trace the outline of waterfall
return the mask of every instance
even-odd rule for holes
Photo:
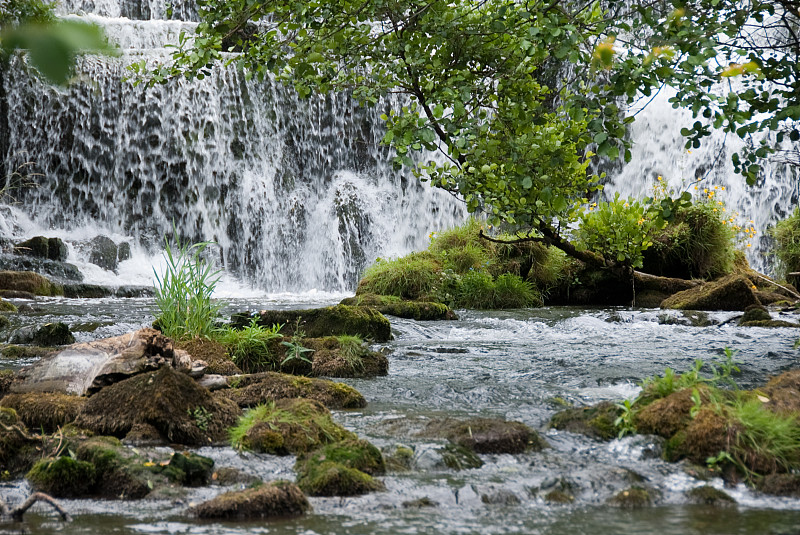
[[[20,58],[3,77],[6,108],[2,166],[6,176],[26,162],[32,162],[38,186],[16,192],[17,207],[32,224],[4,224],[25,238],[38,233],[85,239],[95,232],[133,241],[133,250],[156,254],[174,227],[184,239],[216,241],[226,271],[265,291],[353,290],[362,270],[379,256],[398,256],[427,246],[429,232],[458,224],[465,216],[463,205],[445,193],[422,184],[408,173],[392,170],[390,150],[380,144],[383,133],[380,115],[396,102],[365,109],[343,93],[300,100],[292,90],[271,81],[251,81],[233,67],[219,68],[203,80],[176,80],[151,88],[132,84],[125,66],[135,61],[165,62],[180,31],[192,31],[193,6],[181,6],[182,20],[165,20],[166,9],[148,1],[68,0],[59,7],[62,16],[79,17],[101,25],[122,50],[121,58],[86,56],[79,61],[76,80],[66,88],[50,87],[29,74]]]

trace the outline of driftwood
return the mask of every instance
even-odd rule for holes
[[[71,517],[61,505],[53,497],[41,492],[37,492],[33,494],[19,506],[10,510],[5,502],[0,498],[0,518],[5,517],[10,517],[13,521],[20,522],[23,516],[36,502],[41,501],[51,505],[60,516],[63,521],[70,521]]]

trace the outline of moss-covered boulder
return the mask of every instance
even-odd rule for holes
[[[277,481],[240,491],[227,492],[194,507],[189,510],[190,514],[202,519],[215,519],[238,520],[294,517],[302,515],[312,508],[302,491],[293,483],[285,481]]]
[[[777,413],[787,415],[796,414],[800,414],[800,370],[790,370],[770,379],[764,387],[760,389],[769,400],[765,405],[771,410]]]
[[[356,438],[353,434],[334,422],[330,412],[322,404],[308,399],[284,399],[255,407],[247,411],[239,420],[238,424],[230,432],[231,441],[234,447],[278,455],[306,453],[326,444]]]
[[[233,362],[225,347],[217,341],[203,338],[196,338],[188,341],[176,342],[175,345],[176,349],[181,349],[185,351],[195,360],[201,360],[207,363],[206,373],[211,374],[216,374],[228,376],[241,374],[242,370]]]
[[[664,457],[670,461],[676,461],[682,459],[687,459],[697,464],[704,464],[708,458],[727,450],[729,446],[729,423],[722,415],[710,408],[702,407],[687,426],[676,433],[667,441],[664,447]]]
[[[778,496],[784,496],[800,498],[800,474],[770,474],[757,480],[756,485],[757,489],[763,493]]]
[[[790,322],[782,320],[754,320],[740,323],[739,326],[750,327],[775,328],[800,328],[800,324],[794,322]]]
[[[338,305],[330,307],[304,310],[264,310],[257,313],[258,323],[263,326],[270,327],[276,324],[284,325],[281,331],[285,335],[290,336],[301,330],[305,337],[313,338],[340,335],[353,335],[378,342],[388,341],[391,337],[391,329],[389,321],[376,310],[366,307],[357,307],[342,305]],[[252,317],[248,312],[232,315],[232,324],[239,328],[249,325]]]
[[[146,470],[141,459],[133,452],[123,447],[117,438],[105,436],[87,438],[78,442],[75,448],[75,458],[80,461],[84,461],[94,466],[96,477],[95,484],[88,491],[93,495],[108,499],[140,499],[149,494],[154,486],[154,479],[153,474]]]
[[[421,436],[440,437],[478,453],[521,453],[528,450],[538,451],[547,446],[546,442],[533,430],[523,423],[489,418],[476,418],[468,420],[457,420],[449,419],[432,420],[422,432]]]
[[[638,433],[658,435],[668,439],[691,422],[691,411],[694,405],[692,397],[694,388],[686,388],[650,403],[635,413],[634,422]],[[708,397],[705,393],[704,388],[700,387],[697,391],[701,393],[701,400],[708,401]]]
[[[0,406],[14,409],[23,423],[31,429],[42,429],[46,432],[52,432],[65,425],[74,421],[88,400],[84,397],[58,393],[41,393],[32,392],[19,394],[11,393],[0,399]]]
[[[472,450],[454,443],[450,443],[438,451],[442,457],[442,461],[445,466],[453,470],[459,471],[463,470],[481,468],[484,463]]]
[[[301,474],[308,465],[329,461],[336,462],[371,475],[382,475],[387,471],[383,456],[379,449],[364,439],[350,438],[341,441],[325,445],[299,457],[294,469]]]
[[[603,440],[610,440],[617,437],[615,422],[621,411],[613,402],[602,402],[590,407],[570,408],[556,413],[550,420],[550,427],[584,435]]]
[[[709,485],[702,486],[693,488],[686,492],[687,499],[692,503],[703,505],[718,506],[727,506],[734,505],[735,501],[730,495],[723,491],[715,488]]]
[[[421,321],[436,320],[458,320],[456,314],[447,305],[436,302],[403,300],[401,297],[371,294],[362,294],[344,299],[339,304],[350,306],[360,306],[373,308],[382,314]]]
[[[63,295],[63,288],[58,284],[52,282],[45,277],[37,273],[29,271],[0,271],[0,289],[27,292],[35,295],[44,296],[54,296]]]
[[[44,346],[48,347],[66,345],[75,343],[75,337],[70,331],[69,326],[62,322],[55,322],[42,325],[36,331],[33,337],[32,343],[39,346]]]
[[[358,391],[348,385],[327,380],[294,376],[275,372],[265,372],[263,373],[231,377],[229,383],[232,388],[215,392],[216,396],[234,401],[242,408],[252,407],[281,399],[294,398],[305,398],[317,401],[329,409],[343,409],[362,408],[366,406],[366,400]]]
[[[636,509],[645,507],[651,505],[653,500],[650,492],[644,488],[638,487],[632,487],[618,493],[611,498],[608,503],[612,505],[627,509]]]
[[[73,498],[85,497],[91,495],[91,490],[95,483],[96,471],[91,463],[74,459],[70,457],[60,457],[56,459],[44,459],[36,463],[26,475],[34,489],[47,493],[54,497]]]
[[[18,313],[18,308],[14,304],[4,299],[0,298],[0,312],[5,313]],[[6,319],[6,323],[8,323],[7,317]]]
[[[14,246],[14,253],[16,254],[29,256],[57,261],[65,261],[68,254],[68,250],[66,244],[59,238],[49,238],[41,236],[37,236],[18,243]]]
[[[191,452],[175,452],[163,472],[170,480],[185,486],[195,487],[208,485],[211,481],[214,465],[214,460]]]
[[[308,464],[300,473],[298,480],[298,486],[307,494],[313,496],[354,496],[361,495],[376,491],[385,490],[383,483],[369,475],[361,471],[333,461],[323,461],[319,463]]]
[[[388,371],[388,359],[381,353],[369,350],[360,337],[350,336],[340,336],[311,339],[306,339],[302,342],[306,347],[313,350],[312,359],[311,375],[331,377],[371,377],[387,375]]]
[[[169,367],[164,367],[155,372],[141,374],[104,388],[89,399],[76,420],[76,424],[100,434],[124,437],[137,424],[152,425],[167,441],[190,445],[205,445],[223,440],[227,437],[227,429],[235,423],[240,413],[238,406],[229,400],[212,396],[209,391],[201,387],[187,375],[176,371]]]
[[[664,300],[661,304],[662,308],[689,310],[712,310],[743,311],[749,306],[759,304],[754,292],[754,285],[744,276],[737,274],[732,274],[695,288],[679,292]]]

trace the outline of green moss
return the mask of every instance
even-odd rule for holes
[[[88,496],[95,481],[96,474],[95,467],[89,462],[76,460],[69,457],[60,457],[56,459],[47,459],[37,462],[25,477],[30,481],[34,488],[56,497],[74,498]]]
[[[164,474],[172,481],[187,486],[194,487],[207,485],[210,483],[214,465],[214,460],[191,452],[178,452],[173,454],[167,466],[164,470]]]
[[[364,306],[374,308],[383,314],[420,321],[457,319],[455,314],[446,304],[428,301],[408,301],[395,296],[368,294],[362,294],[349,298],[342,299],[341,304],[352,306]]]
[[[548,503],[563,504],[569,504],[575,502],[575,497],[568,493],[562,490],[556,489],[549,492],[544,496],[544,500]]]
[[[301,453],[311,451],[324,444],[336,442],[355,436],[333,421],[330,412],[317,402],[305,399],[285,399],[256,407],[246,412],[240,419],[238,424],[230,430],[230,438],[232,446],[242,449],[250,449],[274,454]],[[282,441],[276,437],[276,433],[280,435]]]
[[[243,408],[253,407],[282,399],[303,397],[317,401],[331,409],[343,409],[362,408],[366,406],[366,400],[357,390],[350,386],[345,384],[322,379],[313,379],[272,372],[240,377],[237,387],[220,391],[215,394],[219,397],[224,397],[233,401]]]
[[[401,445],[396,445],[389,450],[385,450],[384,458],[387,471],[394,472],[403,472],[408,471],[412,467],[414,455],[414,450],[409,447]]]
[[[56,296],[63,295],[63,287],[60,285],[51,281],[45,277],[34,272],[20,271],[0,271],[0,289],[28,292],[35,295],[46,296]]]
[[[17,307],[12,303],[4,299],[0,299],[0,312],[9,313],[17,313],[18,311]]]
[[[455,444],[449,444],[440,450],[444,464],[450,469],[458,471],[469,469],[481,468],[484,463],[473,451],[465,447]]]
[[[722,506],[735,504],[735,500],[725,492],[708,485],[703,485],[705,486],[696,487],[687,491],[686,495],[691,502],[704,505]]]
[[[29,428],[38,429],[43,429],[48,432],[53,432],[58,428],[74,421],[87,401],[85,397],[56,393],[31,392],[20,394],[7,394],[0,402],[3,407],[10,407],[16,410],[19,417]]]
[[[427,436],[447,438],[452,442],[478,453],[519,453],[529,450],[538,451],[546,447],[546,443],[536,432],[520,422],[507,421],[499,419],[483,418],[476,418],[468,420],[458,420],[448,419],[431,421],[426,427],[421,434]]]
[[[664,308],[686,310],[721,310],[736,311],[743,310],[752,305],[759,303],[753,291],[753,286],[747,278],[737,274],[733,274],[715,281],[707,283],[701,286],[676,293],[663,301],[660,307]]]
[[[739,324],[740,326],[751,327],[778,328],[778,327],[789,328],[800,328],[800,324],[796,323],[779,320],[773,320],[762,320],[744,321]]]
[[[94,466],[96,473],[98,477],[105,477],[109,475],[119,468],[123,462],[123,458],[121,452],[121,442],[117,439],[113,437],[94,437],[80,443],[76,449],[75,456],[77,460],[89,462]]]
[[[356,469],[334,461],[324,460],[326,461],[305,463],[299,473],[297,484],[306,494],[313,496],[355,496],[386,489],[383,484],[368,474]]]
[[[208,519],[224,519],[235,520],[277,518],[284,518],[300,516],[312,508],[301,491],[295,484],[285,481],[275,481],[243,490],[224,493],[208,501],[193,507],[189,512],[199,518]]]
[[[358,470],[370,475],[378,475],[386,473],[386,466],[381,452],[373,445],[365,440],[353,438],[328,444],[298,458],[295,469],[301,475],[313,470],[309,465],[316,465],[328,461],[338,463],[346,467]]]
[[[632,509],[640,508],[651,505],[652,501],[650,494],[647,490],[640,487],[632,487],[620,492],[610,499],[609,503],[623,508]]]
[[[618,431],[615,425],[615,421],[621,411],[615,404],[608,402],[602,402],[592,407],[566,409],[555,414],[551,419],[549,425],[553,428],[582,434],[604,440],[610,440],[617,437]]]
[[[312,338],[341,335],[355,335],[378,342],[388,341],[391,337],[391,327],[389,321],[380,313],[372,308],[342,305],[338,305],[330,307],[301,310],[269,310],[261,311],[257,318],[258,324],[264,326],[283,325],[281,332],[286,336],[297,336]],[[252,319],[248,313],[243,313],[232,316],[232,326],[241,327],[250,324]]]

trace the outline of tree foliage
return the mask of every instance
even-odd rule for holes
[[[412,167],[422,179],[463,197],[470,210],[485,210],[491,223],[518,229],[518,238],[541,240],[582,260],[597,263],[598,256],[569,242],[567,227],[580,216],[590,195],[599,188],[602,177],[591,174],[588,166],[593,157],[631,158],[625,127],[634,120],[627,105],[650,97],[667,83],[677,88],[674,106],[686,105],[710,122],[697,121],[683,132],[694,146],[716,126],[743,136],[759,130],[785,131],[779,137],[798,138],[792,122],[798,113],[796,25],[798,1],[673,0],[672,4],[654,0],[629,6],[625,3],[483,0],[201,0],[201,22],[194,36],[182,35],[172,63],[149,71],[152,84],[176,75],[205,77],[216,62],[234,63],[250,77],[274,76],[293,85],[302,97],[316,92],[347,91],[364,104],[387,106],[385,143],[396,149],[396,164]],[[758,172],[757,160],[775,148],[761,146],[735,161],[751,182]],[[751,35],[773,31],[773,27],[783,28],[785,45],[748,41]],[[666,199],[651,207],[647,218],[671,216],[676,201]],[[631,265],[638,256],[611,250],[604,263]],[[720,97],[716,83],[737,77],[742,85]],[[385,97],[400,94],[403,98],[395,106],[386,105]],[[426,151],[440,151],[445,157],[429,160]],[[724,64],[724,58],[742,58],[740,63]],[[144,72],[149,68],[141,62],[133,70]],[[649,242],[645,236],[637,242],[643,247]]]

